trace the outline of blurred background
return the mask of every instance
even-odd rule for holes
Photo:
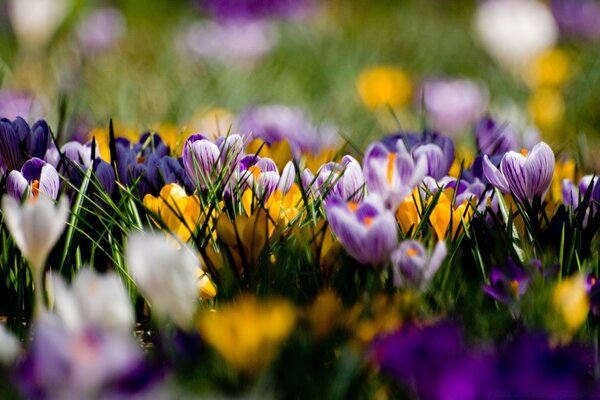
[[[470,146],[472,126],[487,113],[520,132],[523,148],[541,137],[558,149],[594,148],[600,128],[600,3],[589,0],[570,1],[498,0],[486,1],[448,0],[177,0],[151,0],[92,1],[74,0],[4,0],[0,6],[0,115],[11,119],[20,114],[30,121],[45,117],[62,140],[74,137],[85,141],[94,128],[106,128],[111,117],[121,130],[168,130],[187,132],[236,129],[236,117],[252,106],[280,104],[302,112],[317,127],[328,127],[359,147],[387,132],[437,129]]]

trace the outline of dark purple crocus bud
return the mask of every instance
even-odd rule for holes
[[[513,150],[517,150],[518,146],[517,141],[517,134],[511,126],[498,124],[496,121],[489,117],[485,117],[480,119],[475,126],[475,133],[478,151],[482,154],[486,154],[491,157],[497,155],[502,155],[507,152]]]
[[[40,120],[33,124],[30,131],[25,140],[27,152],[30,157],[44,158],[50,144],[50,129],[45,120]]]
[[[94,160],[93,166],[93,170],[95,175],[105,192],[111,197],[115,187],[115,182],[116,178],[114,170],[111,165],[106,162],[99,157]]]
[[[30,130],[29,126],[22,118],[18,117],[13,121],[9,121],[8,119],[0,119],[0,160],[7,173],[8,172],[14,170],[18,170],[23,166],[25,159],[23,152],[24,149],[23,142],[29,134]]]
[[[16,170],[10,171],[6,183],[7,193],[19,201],[24,198],[35,199],[41,194],[55,200],[58,198],[60,187],[60,178],[55,168],[51,165],[38,158],[33,158],[25,162],[20,172]]]
[[[526,271],[515,263],[510,257],[505,268],[493,267],[490,273],[490,282],[483,287],[484,292],[496,300],[507,305],[512,305],[521,298],[521,297],[528,289],[530,278]]]

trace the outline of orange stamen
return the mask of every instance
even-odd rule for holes
[[[413,248],[409,248],[406,252],[406,255],[410,257],[416,256],[418,254],[418,250]]]
[[[348,202],[347,204],[349,209],[353,212],[355,212],[357,210],[358,206],[359,205],[355,202]]]
[[[394,162],[395,162],[396,157],[396,153],[389,153],[388,156],[387,173],[386,177],[388,182],[388,184],[392,185],[393,181],[393,174],[395,166]]]
[[[521,153],[523,156],[527,156],[528,152],[528,150],[524,148],[522,150],[521,148]]]
[[[34,198],[37,198],[39,195],[39,180],[34,180],[32,184],[32,194]]]
[[[371,217],[366,217],[363,219],[363,223],[367,226],[370,226],[372,224],[373,220],[373,218]]]
[[[253,175],[254,179],[258,179],[260,175],[261,171],[262,172],[260,167],[256,166],[250,166],[248,169],[249,172]]]

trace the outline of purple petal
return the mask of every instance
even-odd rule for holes
[[[484,155],[482,167],[485,176],[490,183],[490,184],[504,193],[510,193],[510,191],[507,180],[502,173],[497,167],[492,164],[487,155]]]
[[[32,182],[35,180],[40,180],[42,168],[46,165],[46,162],[38,158],[33,158],[25,162],[21,170],[24,177],[27,181]]]
[[[296,173],[295,166],[293,162],[289,161],[285,166],[282,173],[278,183],[278,189],[282,191],[282,193],[287,193],[291,187],[294,182]]]
[[[23,177],[22,173],[16,170],[12,170],[8,175],[6,182],[6,187],[7,193],[17,200],[21,201],[26,193],[29,195],[29,184],[27,180]]]
[[[45,164],[42,168],[40,177],[39,182],[39,187],[40,193],[44,193],[49,197],[55,200],[57,199],[59,194],[60,188],[60,179],[58,174],[56,170],[53,166],[49,164]]]
[[[535,198],[543,198],[551,183],[555,164],[555,158],[552,150],[545,142],[539,142],[528,155],[524,165],[524,170],[526,182],[525,193],[528,199],[532,200]]]
[[[21,139],[17,131],[11,122],[3,118],[0,122],[0,155],[8,171],[20,169],[25,161],[20,147]]]

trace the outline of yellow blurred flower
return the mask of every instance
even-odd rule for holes
[[[203,337],[227,362],[240,371],[249,374],[260,372],[264,368],[275,358],[281,345],[293,330],[296,322],[296,315],[294,307],[285,300],[270,300],[262,302],[250,295],[246,295],[214,312],[207,312],[201,315],[198,322],[198,329]]]
[[[396,217],[404,234],[407,234],[412,227],[416,227],[420,222],[421,218],[421,206],[419,190],[417,187],[413,192],[413,196],[407,197],[399,206],[396,212]]]
[[[176,184],[172,183],[164,186],[161,190],[157,198],[148,193],[143,199],[144,206],[153,214],[152,218],[158,226],[165,226],[183,242],[187,242],[195,230],[200,217],[200,202],[197,196],[188,196],[183,188]],[[154,219],[155,217],[159,218],[163,225]]]
[[[205,300],[209,300],[215,297],[217,293],[217,289],[214,284],[206,273],[199,268],[197,269],[198,281],[198,293],[200,298]]]
[[[473,208],[466,199],[463,203],[453,208],[452,200],[454,191],[451,189],[446,189],[441,193],[433,210],[430,215],[430,222],[436,233],[438,240],[442,240],[444,239],[449,228],[451,225],[451,238],[454,237],[463,224],[468,225],[473,214]]]
[[[199,132],[213,141],[221,136],[227,136],[236,117],[226,108],[207,108],[198,109],[187,125],[186,132]]]
[[[390,106],[394,108],[404,106],[410,101],[412,93],[412,85],[410,80],[406,73],[400,69],[390,66],[377,66],[362,71],[357,80],[356,85],[361,99],[367,108],[374,110],[383,107]]]
[[[586,289],[586,284],[584,275],[579,272],[558,283],[554,289],[552,296],[552,302],[555,310],[562,319],[568,335],[571,335],[577,331],[586,320],[588,314],[590,301]]]
[[[341,322],[339,318],[343,310],[342,300],[333,292],[328,290],[319,294],[312,305],[308,308],[308,319],[312,327],[314,333],[317,338],[324,338],[335,328],[337,324]]]
[[[464,147],[460,147],[462,148],[457,149],[456,156],[449,172],[448,175],[453,177],[458,178],[461,171],[461,165],[465,169],[470,168],[475,158],[475,157],[472,151]]]
[[[323,149],[317,154],[303,154],[304,161],[305,163],[305,167],[309,169],[313,174],[316,174],[319,168],[324,164],[328,162],[336,161],[336,155],[338,152],[337,148],[329,147]]]
[[[546,88],[542,88],[534,91],[528,102],[528,112],[535,123],[542,129],[550,130],[559,126],[563,119],[565,111],[565,105],[564,100],[561,94],[558,90]]]
[[[550,201],[556,204],[562,203],[563,199],[562,192],[562,183],[563,179],[568,179],[575,182],[576,176],[576,163],[574,159],[569,159],[564,161],[557,161],[555,165],[551,186],[549,193]]]
[[[534,59],[526,72],[526,78],[528,83],[534,88],[546,86],[547,87],[559,87],[568,80],[571,74],[571,68],[568,56],[565,52],[559,49],[554,48],[542,53]]]
[[[91,130],[88,135],[89,140],[95,139],[100,151],[100,156],[105,162],[110,162],[109,133],[109,127],[96,127]],[[115,137],[120,137],[125,138],[133,142],[139,140],[140,132],[139,130],[133,127],[123,127],[116,123],[113,123],[114,133],[115,131]]]
[[[186,128],[180,128],[173,124],[167,123],[160,123],[152,126],[151,132],[157,132],[165,144],[168,146],[175,156],[181,155],[183,148],[184,141],[194,132]]]
[[[288,141],[286,140],[275,142],[270,145],[260,139],[254,139],[248,143],[245,150],[246,154],[255,154],[261,157],[271,158],[275,163],[280,171],[283,171],[286,165],[293,157],[292,151]]]

